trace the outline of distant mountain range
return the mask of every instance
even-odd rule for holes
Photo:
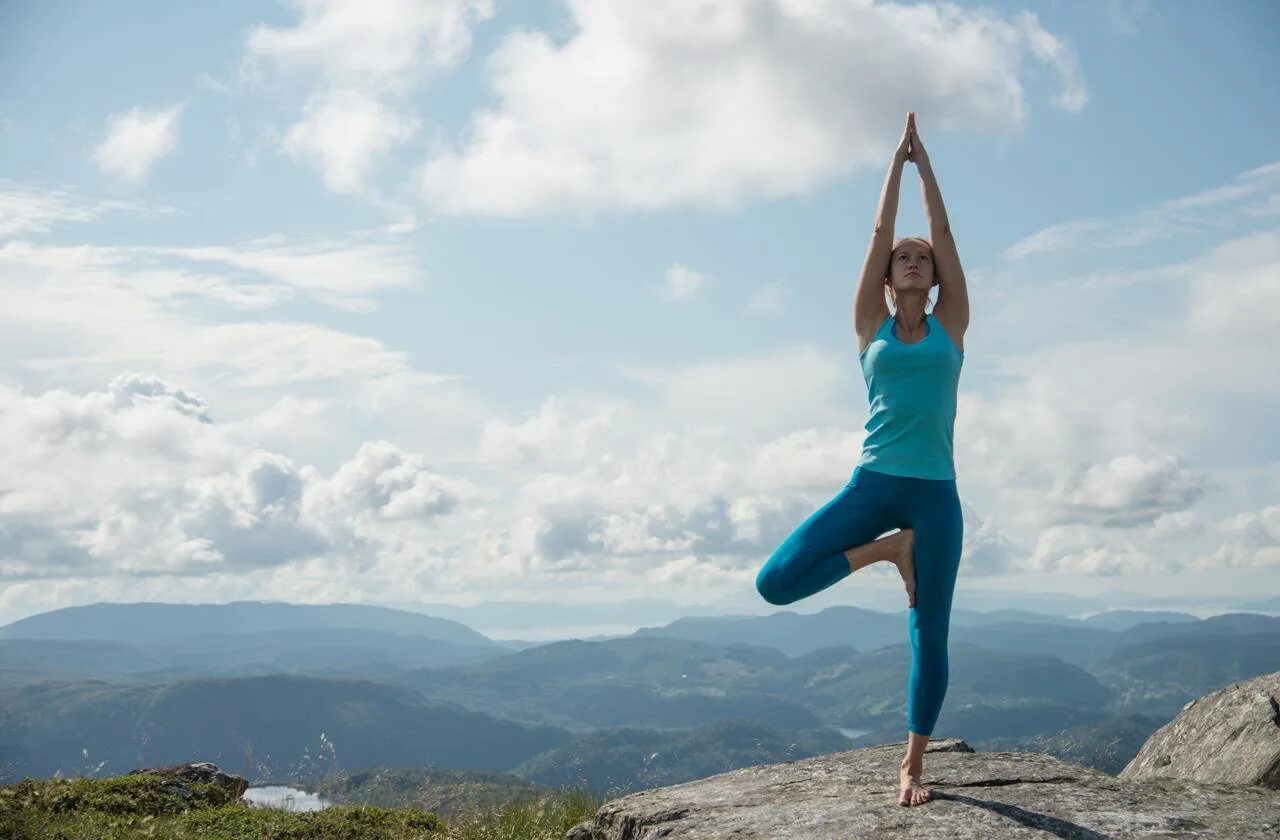
[[[766,616],[684,617],[617,638],[500,644],[456,620],[381,607],[240,602],[224,605],[98,604],[51,611],[0,627],[0,775],[48,775],[107,759],[109,773],[157,763],[205,759],[250,776],[306,770],[323,754],[322,731],[344,770],[386,766],[487,769],[552,784],[589,764],[617,783],[700,778],[719,762],[745,761],[748,753],[726,742],[712,760],[705,738],[757,738],[760,760],[786,760],[785,750],[823,750],[903,739],[910,656],[905,613],[836,606],[811,615],[782,610]],[[981,743],[1041,743],[1112,763],[1192,699],[1235,679],[1280,670],[1280,617],[1237,612],[1205,619],[1177,612],[1110,611],[1081,619],[1023,610],[954,611],[951,634],[951,681],[936,732]]]

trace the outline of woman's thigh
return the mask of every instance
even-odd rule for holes
[[[899,478],[858,467],[849,481],[837,495],[812,514],[793,531],[775,551],[766,565],[786,578],[799,574],[808,565],[831,555],[872,541],[886,532],[904,526],[895,516]]]
[[[914,534],[914,561],[916,581],[916,619],[928,624],[934,624],[945,633],[949,621],[963,542],[963,517],[955,482],[918,479],[904,495],[903,514]]]

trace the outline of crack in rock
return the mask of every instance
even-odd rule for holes
[[[999,778],[970,782],[947,782],[940,780],[933,783],[938,787],[971,787],[1004,786],[1020,784],[1051,783],[1070,782],[1079,781],[1079,777],[1069,776],[1054,776],[1045,778],[1025,779],[1018,778],[1010,779],[1003,779]]]

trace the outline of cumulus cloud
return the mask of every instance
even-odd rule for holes
[[[900,102],[908,93],[925,125],[944,131],[966,126],[1007,134],[1021,129],[1025,105],[1021,77],[1024,54],[1052,68],[1062,85],[1054,104],[1073,112],[1083,107],[1087,98],[1072,46],[1043,28],[1033,14],[1022,12],[1006,17],[987,10],[940,4],[774,0],[661,0],[645,3],[569,0],[573,31],[567,39],[523,30],[507,35],[487,61],[496,106],[476,112],[460,148],[431,154],[422,171],[421,182],[428,204],[445,212],[510,215],[595,207],[649,208],[688,203],[730,207],[748,199],[800,193],[862,165],[883,165],[903,118]]]
[[[378,98],[353,90],[336,90],[314,96],[305,105],[303,118],[288,128],[281,146],[291,156],[314,164],[324,175],[326,186],[334,192],[351,193],[360,191],[378,160],[385,157],[393,147],[411,136],[419,124],[385,106]]]
[[[1154,539],[1175,539],[1202,534],[1205,530],[1205,525],[1203,521],[1194,511],[1188,510],[1162,513],[1152,523],[1148,533]]]
[[[626,365],[620,372],[625,378],[655,389],[658,403],[667,414],[693,425],[732,427],[747,435],[761,437],[782,434],[812,425],[848,422],[849,412],[841,395],[856,387],[861,375],[849,366],[847,358],[809,344],[784,348],[773,353],[695,362],[666,369]]]
[[[1001,511],[1001,526],[1032,547],[1030,569],[1113,575],[1139,569],[1247,569],[1268,555],[1205,525],[1196,508],[1211,499],[1215,505],[1254,503],[1257,493],[1275,493],[1274,482],[1252,485],[1253,499],[1238,487],[1233,471],[1264,468],[1280,457],[1271,428],[1280,406],[1280,392],[1240,359],[1272,358],[1280,351],[1271,280],[1280,272],[1280,229],[1265,228],[1208,242],[1201,252],[1179,262],[1146,264],[1131,271],[1101,271],[1028,285],[1024,268],[1012,270],[1000,294],[985,300],[986,320],[999,325],[999,362],[985,370],[986,387],[961,391],[956,432],[957,468],[984,511]],[[1278,165],[1253,168],[1226,184],[1176,198],[1120,219],[1063,222],[1036,239],[1044,246],[1055,236],[1054,250],[1096,266],[1101,260],[1092,238],[1065,234],[1076,229],[1108,230],[1115,243],[1195,231],[1207,234],[1265,219],[1249,210],[1273,199],[1280,188]],[[970,337],[981,345],[982,331]]]
[[[1054,487],[1047,500],[1053,507],[1052,520],[1059,522],[1085,521],[1105,527],[1131,527],[1150,524],[1165,513],[1178,513],[1195,504],[1206,492],[1205,484],[1196,471],[1190,470],[1176,456],[1166,454],[1145,458],[1124,454],[1102,462],[1079,466],[1075,472]]]
[[[180,103],[166,108],[147,110],[137,106],[125,113],[111,115],[108,119],[105,139],[93,150],[93,158],[103,172],[133,182],[145,181],[156,163],[174,150],[177,144],[177,124],[184,106]]]
[[[1204,570],[1231,568],[1256,569],[1280,567],[1280,504],[1266,506],[1260,510],[1236,514],[1216,523],[1215,529],[1227,537],[1227,541],[1208,554],[1197,558],[1188,564],[1190,568]]]
[[[1200,269],[1193,274],[1188,298],[1189,324],[1201,340],[1209,341],[1228,334],[1236,338],[1264,340],[1280,332],[1280,284],[1277,280],[1277,268],[1280,264],[1280,230],[1272,229],[1230,239],[1217,246],[1198,263]]]
[[[599,452],[601,447],[597,437],[607,431],[616,418],[618,408],[613,404],[601,401],[583,406],[579,401],[554,396],[547,398],[525,421],[512,423],[500,418],[491,419],[485,424],[477,457],[486,463],[512,465],[523,464],[558,464],[579,463],[591,452]]]
[[[1128,540],[1112,536],[1105,536],[1087,525],[1053,525],[1041,532],[1026,567],[1031,571],[1048,573],[1067,572],[1102,577],[1108,577],[1126,574],[1157,574],[1167,571],[1168,565],[1159,558],[1154,558]]]
[[[328,478],[309,465],[298,466],[286,456],[239,443],[229,431],[210,421],[207,406],[197,397],[157,378],[126,374],[112,381],[105,390],[79,394],[56,390],[30,396],[14,389],[0,389],[0,430],[28,443],[2,453],[4,474],[10,477],[0,494],[0,543],[14,550],[0,554],[0,578],[11,581],[38,578],[224,574],[278,566],[315,555],[341,554],[367,565],[377,562],[382,541],[401,541],[410,533],[424,539],[436,523],[483,494],[470,480],[436,473],[422,456],[381,441],[367,442]]]
[[[829,486],[842,474],[834,466],[840,464],[848,465],[846,480],[852,475],[853,467],[857,462],[865,433],[835,426],[828,426],[820,428],[803,428],[788,432],[767,440],[755,447],[746,472],[752,486],[782,489],[816,489]]]
[[[377,166],[397,147],[416,132],[421,122],[407,113],[406,96],[435,72],[455,67],[469,52],[473,26],[494,14],[491,0],[294,0],[301,19],[291,27],[254,26],[246,39],[246,72],[257,75],[267,65],[285,75],[307,77],[312,87],[301,117],[286,129],[279,141],[282,151],[319,169],[329,189],[342,193],[364,192]]]
[[[294,26],[279,28],[259,24],[248,35],[246,48],[249,61],[267,60],[288,69],[318,74],[336,85],[353,84],[376,86],[412,87],[416,82],[414,75],[429,67],[446,68],[454,66],[469,51],[473,25],[493,15],[493,0],[292,0],[291,5],[298,9],[302,19]]]
[[[292,454],[307,452],[313,459],[331,457],[338,445],[357,446],[374,427],[391,439],[437,459],[469,457],[491,408],[463,384],[458,373],[415,370],[407,353],[380,340],[325,325],[260,317],[246,321],[235,317],[238,310],[254,310],[304,294],[353,308],[349,301],[416,280],[416,262],[397,243],[380,240],[301,242],[275,238],[242,244],[184,248],[129,246],[40,246],[24,241],[0,245],[0,279],[8,304],[0,310],[0,350],[9,362],[9,379],[38,389],[51,380],[88,389],[131,368],[168,381],[197,382],[203,392],[215,391],[227,418],[254,418],[243,430],[246,438]],[[324,422],[315,422],[316,413],[328,410]]]
[[[961,573],[965,576],[985,577],[1020,571],[1025,568],[1029,553],[1021,543],[1002,531],[993,520],[981,517],[974,505],[961,497],[963,532],[961,559]]]

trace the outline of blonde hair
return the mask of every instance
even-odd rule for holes
[[[891,268],[893,256],[900,246],[909,241],[914,241],[924,245],[928,248],[931,260],[933,260],[933,245],[928,239],[918,236],[905,236],[898,239],[891,248],[889,265],[886,269],[886,274],[883,280],[889,303],[895,312],[897,307],[896,297],[891,284]],[[934,262],[933,287],[939,286],[940,282],[935,261]],[[926,297],[926,304],[930,299]]]

